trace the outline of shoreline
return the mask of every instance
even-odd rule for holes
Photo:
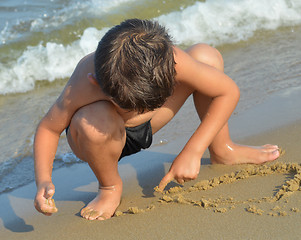
[[[31,183],[14,191],[0,195],[0,226],[1,236],[6,239],[98,239],[183,239],[183,235],[188,239],[244,239],[248,238],[261,239],[297,239],[301,233],[299,226],[301,218],[301,212],[294,212],[290,210],[301,205],[301,192],[297,191],[288,197],[281,199],[275,203],[247,203],[238,205],[234,208],[223,213],[184,204],[172,203],[159,203],[162,194],[154,192],[153,188],[158,184],[168,169],[175,156],[182,148],[190,135],[161,146],[154,146],[147,150],[121,160],[119,167],[120,174],[124,182],[123,200],[117,210],[125,213],[130,206],[139,209],[144,209],[153,204],[155,209],[138,214],[128,214],[102,222],[95,221],[91,222],[80,217],[79,212],[95,195],[97,188],[96,179],[87,165],[83,163],[61,168],[53,172],[53,180],[56,187],[55,201],[59,211],[50,218],[37,213],[33,206],[33,200],[35,192],[35,184]],[[301,164],[300,136],[301,132],[301,113],[294,109],[300,109],[301,101],[301,87],[285,90],[270,96],[265,102],[231,118],[229,123],[231,135],[234,140],[244,144],[255,145],[261,145],[267,143],[277,144],[287,152],[276,162],[285,163],[292,162]],[[251,198],[272,196],[283,183],[292,177],[288,174],[276,174],[265,176],[257,176],[241,181],[223,185],[213,189],[194,193],[193,197],[214,199],[234,197],[246,200]],[[201,180],[207,180],[244,169],[247,165],[226,166],[222,165],[210,165],[208,152],[202,157],[202,166],[198,179],[185,184],[184,190]],[[262,215],[247,211],[251,204],[256,208],[264,211]],[[269,215],[278,205],[277,216]],[[168,188],[178,185],[172,182]],[[288,215],[282,216],[281,211]]]

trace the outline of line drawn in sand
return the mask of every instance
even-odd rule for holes
[[[249,206],[245,208],[245,211],[258,215],[262,215],[266,212],[259,208],[257,204],[264,203],[276,203],[281,199],[288,203],[288,197],[292,194],[298,191],[301,191],[301,164],[295,163],[282,163],[278,162],[273,164],[257,165],[247,165],[244,169],[207,180],[202,180],[196,183],[192,186],[186,189],[179,186],[173,187],[165,191],[160,191],[158,187],[153,188],[155,191],[161,193],[162,195],[157,201],[162,204],[170,204],[175,203],[186,204],[206,209],[212,210],[216,213],[224,213],[232,209],[236,208],[236,206],[244,204],[249,204]],[[191,193],[209,190],[224,184],[228,184],[246,179],[251,177],[262,176],[266,176],[277,173],[282,174],[287,173],[293,175],[292,179],[286,181],[273,196],[268,196],[260,198],[254,198],[246,200],[237,200],[232,197],[219,197],[214,199],[202,197],[196,200],[188,196]],[[153,204],[144,209],[136,207],[131,207],[124,211],[116,211],[115,216],[120,216],[130,214],[135,214],[149,211],[155,209],[155,204]],[[279,206],[272,207],[266,215],[273,216],[287,216],[289,214]],[[300,212],[299,208],[293,206],[289,211],[292,213],[296,213]]]

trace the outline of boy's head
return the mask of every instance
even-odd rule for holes
[[[107,32],[101,40],[95,53],[95,72],[97,80],[105,94],[113,98],[111,99],[122,108],[140,112],[151,111],[162,106],[168,97],[172,94],[174,86],[175,68],[175,63],[173,53],[173,48],[171,40],[165,29],[156,22],[148,20],[129,19],[114,27]]]

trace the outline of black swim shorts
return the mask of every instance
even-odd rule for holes
[[[141,149],[145,149],[149,147],[152,143],[152,130],[150,120],[148,121],[135,127],[127,127],[125,128],[126,132],[126,142],[122,152],[120,156],[119,161],[123,157],[139,152]],[[69,125],[66,129],[66,134],[67,134],[69,127]]]
[[[123,157],[139,152],[142,148],[143,149],[149,148],[152,142],[152,130],[150,120],[148,121],[135,127],[127,127],[125,128],[126,132],[126,142],[120,157],[119,160]]]

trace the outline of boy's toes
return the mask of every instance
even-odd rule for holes
[[[89,207],[86,207],[82,209],[80,213],[81,216],[86,219],[91,220],[93,220],[98,216],[94,217],[96,214],[98,212]]]
[[[272,149],[265,151],[263,162],[267,162],[276,160],[280,155],[280,153],[278,149],[274,150],[276,149]]]
[[[101,221],[106,220],[112,217],[109,213],[103,213],[103,214],[97,217],[96,219]]]
[[[100,212],[95,210],[91,210],[88,214],[87,219],[90,220],[94,220],[101,216],[101,213]]]
[[[87,212],[91,211],[91,208],[87,207],[86,207],[82,209],[80,213],[81,216],[85,218],[85,217],[87,213]]]
[[[108,213],[102,213],[93,209],[90,207],[86,207],[82,209],[80,215],[84,218],[88,220],[102,220],[100,221],[106,220],[112,217],[112,215]]]

